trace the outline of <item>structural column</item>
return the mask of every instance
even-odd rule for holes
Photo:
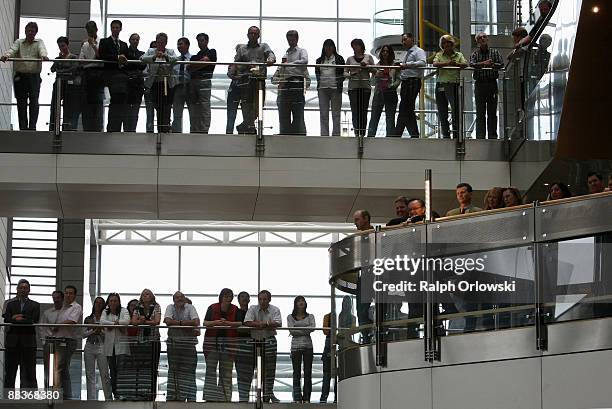
[[[68,31],[67,35],[69,39],[71,52],[78,55],[83,41],[86,37],[86,33],[84,29],[85,23],[95,16],[91,16],[91,0],[70,0],[68,4],[68,10],[67,23]],[[103,29],[101,22],[97,20],[99,31],[100,29],[99,35],[102,35]]]
[[[89,284],[85,285],[85,280],[89,278],[90,246],[89,242],[91,226],[90,220],[76,219],[58,219],[57,261],[57,276],[56,281],[58,289],[63,290],[68,284],[77,288],[77,302],[83,307],[84,317],[90,312],[91,301],[89,297]],[[70,369],[72,384],[73,398],[80,398],[82,366],[80,353],[74,353]]]

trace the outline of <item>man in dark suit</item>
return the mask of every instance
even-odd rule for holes
[[[5,370],[4,389],[15,389],[16,368],[20,367],[21,373],[21,388],[37,388],[36,369],[36,348],[37,344],[35,327],[30,324],[39,323],[40,311],[40,304],[29,299],[30,285],[26,279],[20,279],[17,286],[17,296],[7,302],[3,316],[4,322],[12,324],[6,332],[5,343],[6,350],[5,359]]]
[[[122,22],[114,19],[111,23],[111,36],[100,41],[99,52],[100,59],[104,60],[105,81],[110,93],[110,99],[107,128],[107,132],[121,132],[121,128],[124,121],[127,110],[128,82],[127,66],[126,65],[127,58],[125,56],[128,52],[128,45],[118,38],[122,28]]]

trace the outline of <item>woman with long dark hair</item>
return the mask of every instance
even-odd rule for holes
[[[572,197],[572,193],[567,185],[561,182],[555,182],[550,185],[549,192],[547,200],[555,200]]]
[[[293,402],[310,402],[310,398],[312,387],[312,372],[313,350],[312,340],[310,334],[316,326],[315,317],[307,312],[307,302],[303,296],[297,296],[294,300],[294,307],[292,313],[287,316],[287,324],[289,328],[296,328],[288,330],[292,336],[291,349],[291,356],[293,371]],[[301,386],[301,374],[302,360],[304,364],[304,385],[302,390]]]
[[[224,287],[219,294],[219,302],[209,306],[204,319],[204,324],[207,328],[205,334],[203,349],[206,362],[206,370],[204,392],[205,401],[231,401],[232,389],[232,367],[234,358],[236,354],[238,332],[234,328],[243,325],[238,316],[238,309],[232,302],[234,296],[232,290]],[[219,369],[219,374],[217,378],[217,365]]]
[[[381,68],[376,70],[373,78],[375,87],[372,102],[372,108],[371,117],[368,129],[368,137],[375,137],[383,108],[384,108],[386,117],[386,136],[389,137],[395,136],[395,117],[398,101],[397,88],[400,83],[398,70],[391,68]],[[393,49],[390,45],[385,45],[380,49],[378,65],[385,66],[390,66],[394,64],[395,56]]]
[[[332,136],[340,136],[340,124],[344,75],[344,68],[320,67],[315,67],[315,73],[317,80],[317,85],[320,114],[320,118],[321,136],[329,136],[329,112],[331,106],[332,118]],[[343,57],[337,53],[336,46],[332,39],[326,39],[323,44],[321,56],[316,60],[316,64],[335,65],[344,65],[345,61]]]
[[[373,57],[365,52],[365,45],[362,39],[355,38],[351,42],[351,47],[354,52],[353,56],[348,57],[345,65],[355,65],[355,68],[346,68],[344,74],[349,80],[348,87],[348,91],[351,109],[353,128],[356,136],[365,136],[367,125],[367,116],[371,91],[370,78],[372,73],[375,69],[367,67],[375,64]]]
[[[126,333],[126,328],[106,328],[105,334],[104,351],[109,363],[110,375],[112,388],[115,399],[119,398],[117,386],[118,377],[121,370],[125,365],[124,358],[129,355],[129,347],[125,339]],[[130,321],[129,313],[127,309],[122,307],[119,294],[115,293],[110,293],[107,298],[106,303],[106,309],[101,313],[100,323],[104,325],[127,325]]]
[[[84,352],[85,369],[87,389],[87,400],[98,400],[96,384],[95,368],[97,364],[101,379],[105,400],[112,400],[112,392],[107,358],[104,352],[104,328],[100,327],[87,327],[84,334],[86,341]],[[93,303],[91,314],[83,320],[85,324],[100,324],[101,317],[106,303],[102,297],[97,297]]]

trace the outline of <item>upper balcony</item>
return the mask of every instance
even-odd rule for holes
[[[205,94],[210,93],[210,126],[207,134],[186,132],[205,107],[186,97],[169,120],[169,95],[191,89],[189,84],[172,87],[190,67],[216,66],[219,71],[231,63],[186,62],[176,61],[165,76],[135,75],[139,85],[152,79],[156,85],[137,95],[134,104],[114,104],[108,89],[98,86],[98,100],[85,97],[91,88],[74,85],[92,83],[93,74],[85,64],[96,64],[86,60],[59,60],[67,70],[56,78],[49,105],[42,103],[35,131],[0,130],[0,185],[3,191],[0,212],[5,215],[30,215],[54,217],[75,217],[161,219],[197,219],[337,221],[350,220],[355,209],[369,208],[374,217],[387,217],[390,198],[399,194],[421,197],[424,169],[432,169],[434,176],[434,198],[440,211],[453,206],[455,185],[467,180],[475,187],[477,202],[491,186],[507,186],[511,184],[510,164],[512,127],[505,123],[507,108],[505,102],[510,80],[504,70],[499,70],[500,84],[498,139],[480,140],[474,138],[476,125],[471,78],[474,69],[445,68],[457,77],[457,99],[450,99],[450,139],[443,138],[435,101],[436,69],[430,66],[420,70],[424,76],[420,97],[415,98],[419,139],[386,134],[385,113],[376,122],[374,111],[386,109],[374,103],[365,113],[366,121],[359,121],[362,112],[351,113],[345,84],[335,130],[330,117],[329,132],[337,136],[321,136],[319,100],[314,65],[303,66],[305,78],[294,102],[283,99],[286,70],[296,67],[281,63],[273,80],[251,74],[255,90],[251,99],[260,115],[246,134],[229,135],[242,120],[240,109],[232,125],[231,112],[238,109],[241,89],[225,75],[216,75],[200,84]],[[305,130],[279,136],[279,113],[295,104],[303,106]],[[531,146],[530,157],[546,164],[553,150],[550,140]],[[357,69],[353,66],[333,66],[339,70],[374,71],[372,79],[398,67],[377,65]],[[116,97],[115,85],[134,80],[128,75],[122,78],[111,78],[108,84]],[[155,124],[155,103],[161,110],[162,124]],[[263,71],[263,64],[233,64],[243,66]],[[148,65],[159,68],[170,64],[157,62]],[[126,67],[139,66],[139,61],[128,61]],[[368,131],[354,131],[367,125]],[[118,131],[115,118],[120,118]],[[49,85],[45,77],[43,88]]]

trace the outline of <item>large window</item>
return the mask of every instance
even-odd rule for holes
[[[16,294],[16,287],[20,279],[26,279],[30,284],[30,298],[38,302],[49,302],[49,295],[56,287],[57,245],[57,219],[29,218],[13,218],[10,243],[11,247],[9,293],[5,298],[9,299]]]
[[[350,41],[354,38],[362,38],[369,53],[373,40],[372,18],[374,13],[375,2],[371,0],[314,0],[304,4],[305,7],[296,8],[294,4],[278,0],[238,0],[231,2],[204,2],[197,0],[157,0],[148,2],[144,9],[139,2],[127,2],[119,0],[108,0],[108,7],[100,22],[101,35],[109,35],[108,23],[115,18],[123,21],[122,39],[126,40],[131,33],[139,33],[141,37],[140,49],[145,51],[157,32],[163,31],[169,35],[168,47],[176,49],[176,40],[183,36],[191,40],[190,53],[195,54],[198,50],[195,36],[202,31],[210,36],[210,48],[216,48],[219,62],[232,62],[236,45],[247,41],[247,29],[253,24],[262,28],[261,39],[270,45],[279,62],[288,47],[285,36],[287,30],[294,29],[300,33],[299,45],[308,51],[310,63],[314,63],[321,53],[323,41],[329,38],[334,40],[340,53],[346,58],[351,55]],[[225,133],[227,91],[230,81],[226,74],[227,66],[219,65],[213,76],[211,133]],[[313,84],[306,96],[307,101],[305,119],[308,134],[318,134],[320,125],[316,88]],[[266,92],[266,111],[264,117],[264,127],[267,133],[278,133],[278,120],[276,100],[276,86],[269,85]],[[145,131],[145,110],[141,108],[137,131]],[[349,134],[349,118],[343,115],[343,126]],[[343,111],[349,111],[348,95],[343,98]],[[188,128],[188,113],[184,112],[184,129]],[[239,112],[236,125],[240,123],[242,117]],[[273,67],[269,72],[269,77],[275,72]],[[310,74],[314,79],[314,69],[310,69]]]
[[[163,312],[172,302],[172,294],[179,289],[191,299],[202,321],[210,304],[218,302],[218,294],[222,288],[231,288],[236,296],[240,291],[247,291],[251,296],[251,305],[257,304],[257,293],[264,288],[272,293],[272,304],[280,308],[284,328],[287,326],[287,316],[292,313],[294,298],[302,294],[308,302],[308,312],[314,315],[317,327],[323,326],[323,317],[331,310],[329,278],[329,264],[328,247],[332,240],[339,239],[330,233],[286,231],[282,232],[267,231],[250,234],[242,231],[210,231],[192,232],[193,236],[205,234],[218,240],[226,240],[220,244],[189,241],[187,233],[172,230],[156,231],[156,238],[160,244],[142,244],[150,234],[143,225],[142,237],[135,231],[121,231],[121,225],[103,235],[108,241],[100,245],[99,295],[105,297],[111,292],[120,292],[123,306],[134,298],[138,298],[143,288],[149,288],[154,292]],[[275,389],[276,396],[285,401],[291,401],[291,365],[290,358],[291,338],[287,330],[279,330],[277,335],[278,349],[278,358]],[[315,331],[312,335],[315,357],[313,364],[313,400],[318,398],[320,389],[319,380],[322,376],[321,356],[326,338],[321,331]],[[198,359],[203,363],[201,351],[203,333],[198,342]],[[180,244],[164,243],[163,237],[170,236]],[[202,389],[203,372],[198,372],[198,388]],[[338,294],[336,309],[340,311],[342,294]],[[161,368],[166,365],[165,356],[162,356]],[[164,374],[159,384],[164,388]],[[162,329],[162,340],[167,332]]]

